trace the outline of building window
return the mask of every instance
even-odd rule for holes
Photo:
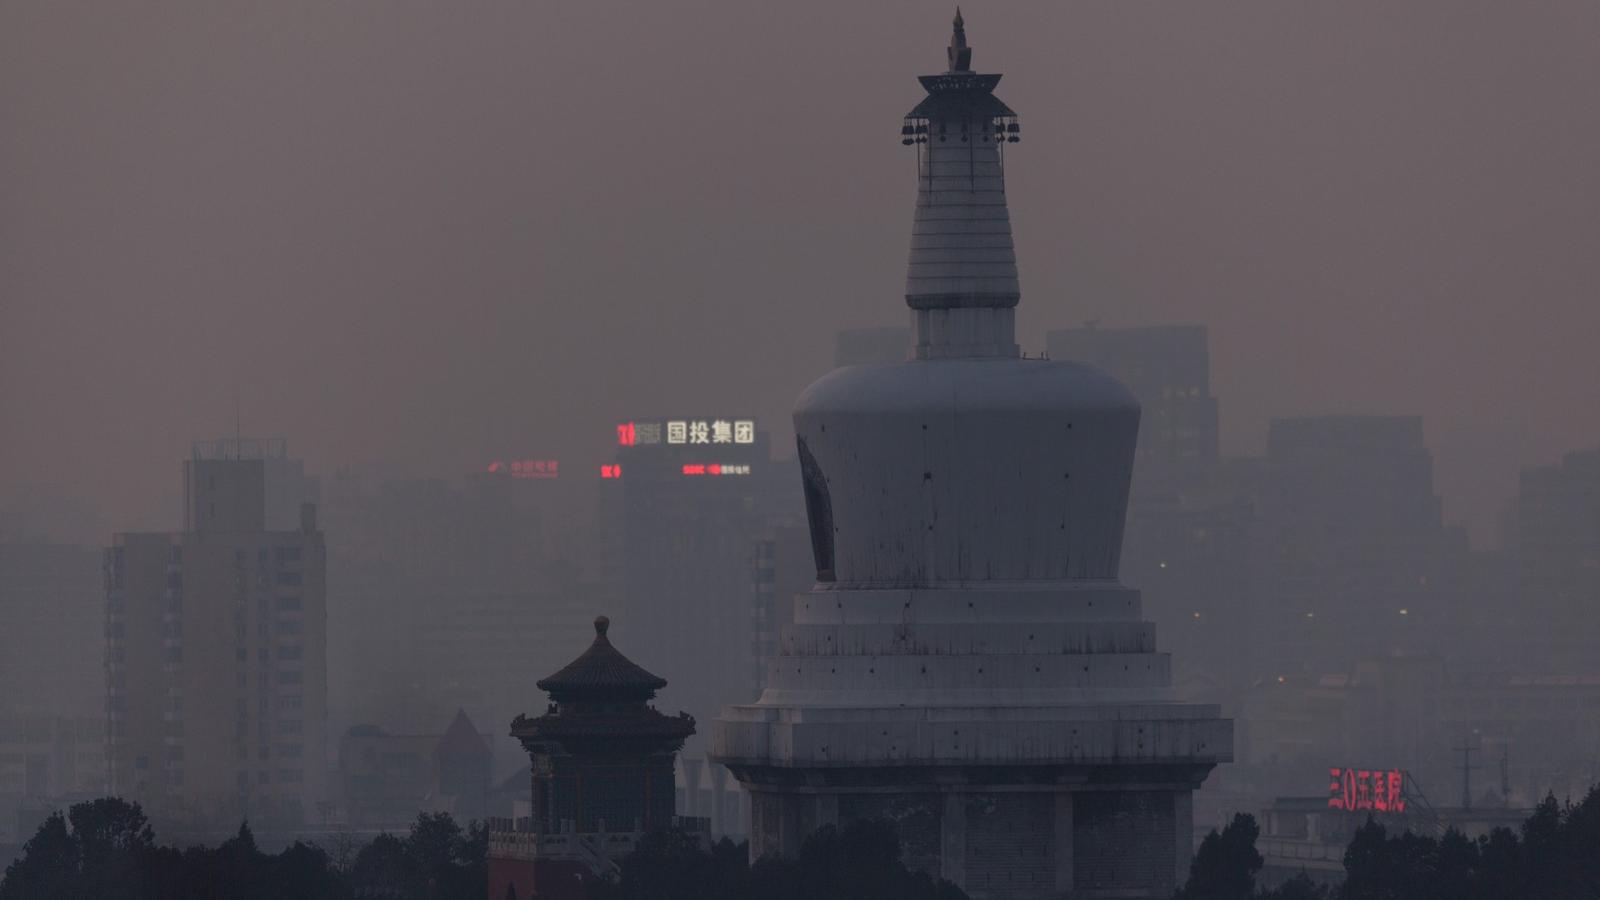
[[[288,645],[279,645],[277,648],[277,658],[280,660],[299,660],[302,656],[302,648],[298,646]]]
[[[291,586],[297,586],[302,583],[300,573],[296,572],[278,572],[276,576],[276,582],[278,585]]]
[[[282,596],[277,598],[277,609],[280,611],[298,611],[302,609],[302,605],[301,598],[297,596]]]

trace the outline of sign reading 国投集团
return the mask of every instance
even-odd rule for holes
[[[686,419],[658,421],[629,421],[616,426],[617,443],[621,446],[658,445],[682,445],[751,444],[755,443],[755,422],[748,419],[727,420],[723,419]]]

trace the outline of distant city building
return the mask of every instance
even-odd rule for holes
[[[1138,398],[1142,410],[1132,489],[1135,505],[1143,495],[1176,492],[1217,463],[1219,451],[1219,412],[1217,399],[1211,395],[1208,340],[1205,327],[1196,325],[1115,328],[1089,327],[1049,331],[1045,337],[1049,358],[1087,363],[1117,378]]]
[[[590,632],[591,607],[583,602],[583,589],[574,572],[553,566],[541,570],[517,590],[467,590],[444,594],[420,616],[416,661],[428,672],[429,688],[420,708],[434,708],[454,701],[480,721],[507,720],[526,704],[526,685],[566,657],[572,646]],[[522,749],[502,733],[492,737],[501,771],[522,764]]]
[[[1561,670],[1595,663],[1600,636],[1600,464],[1600,448],[1567,454],[1559,464],[1525,469],[1521,474],[1515,506],[1516,613],[1500,624],[1508,650],[1524,667]]]
[[[780,629],[793,621],[792,598],[815,584],[815,570],[809,546],[809,533],[803,519],[771,527],[756,543],[754,588],[750,612],[751,624],[748,664],[750,668],[749,682],[753,689],[752,696],[765,686],[767,662],[778,654]]]
[[[306,473],[303,460],[289,457],[286,440],[282,438],[249,438],[237,437],[195,442],[194,453],[216,459],[252,459],[261,461],[264,475],[264,511],[267,531],[291,531],[298,527],[300,511],[305,503],[321,504],[320,478]]]
[[[597,540],[605,547],[599,579],[608,591],[601,596],[625,611],[630,627],[651,637],[634,652],[642,665],[657,669],[674,668],[674,679],[662,700],[708,718],[723,704],[753,699],[761,687],[752,674],[749,649],[763,627],[759,617],[759,559],[762,542],[795,533],[782,527],[802,520],[802,500],[793,463],[773,460],[768,435],[749,417],[727,416],[629,420],[616,426],[616,463],[601,466]],[[690,753],[702,752],[693,740]]]
[[[1534,805],[1547,794],[1579,796],[1600,778],[1600,715],[1600,673],[1545,674],[1489,670],[1429,656],[1361,659],[1339,670],[1311,675],[1267,679],[1240,697],[1239,770],[1253,771],[1255,793],[1264,797],[1318,790],[1331,766],[1400,769],[1434,807],[1469,805],[1462,795],[1462,747],[1468,748],[1475,773],[1471,780],[1471,805]]]
[[[407,828],[421,811],[450,813],[461,823],[487,817],[491,762],[489,746],[461,710],[443,734],[417,735],[392,735],[377,726],[352,726],[341,740],[339,750],[339,800],[346,825],[357,828]]]
[[[1216,764],[1231,759],[1232,728],[1216,706],[1183,704],[1173,691],[1169,657],[1156,651],[1155,628],[1141,617],[1139,594],[1119,582],[1120,552],[1140,416],[1137,399],[1111,377],[1082,363],[1020,358],[1013,317],[1020,295],[1000,154],[1019,139],[1016,115],[991,92],[1001,76],[975,73],[958,13],[945,73],[920,78],[929,95],[903,119],[902,140],[916,150],[920,177],[905,294],[916,325],[910,362],[837,368],[802,392],[793,415],[817,584],[794,600],[794,623],[784,628],[759,701],[725,708],[715,726],[714,754],[751,793],[750,856],[797,856],[807,835],[827,825],[871,818],[893,821],[907,865],[951,880],[977,900],[1074,896],[1168,898],[1187,876],[1194,845],[1192,794]]]
[[[1433,487],[1433,459],[1423,440],[1422,420],[1415,416],[1326,416],[1274,420],[1270,422],[1259,504],[1264,547],[1256,649],[1262,653],[1265,674],[1315,672],[1341,667],[1351,659],[1400,651],[1445,651],[1444,640],[1455,633],[1468,552],[1464,531],[1444,528],[1440,500]]]
[[[321,515],[329,536],[330,649],[332,717],[339,728],[373,723],[392,733],[418,734],[430,730],[462,708],[478,722],[510,718],[523,702],[519,688],[564,658],[571,640],[588,632],[588,614],[573,603],[584,592],[576,564],[552,559],[543,545],[551,492],[563,483],[559,478],[541,477],[521,478],[509,471],[512,464],[526,472],[532,461],[500,460],[499,472],[480,471],[456,479],[383,477],[348,469],[327,480]],[[498,732],[490,743],[505,767],[520,765],[521,749]]]
[[[264,462],[248,456],[249,447],[200,443],[184,465],[185,529],[174,533],[119,533],[105,555],[105,602],[109,763],[113,793],[143,803],[158,821],[222,828],[246,814],[256,821],[293,823],[311,817],[326,794],[326,609],[324,543],[313,504],[302,505],[296,529],[267,530]]]
[[[105,697],[104,668],[100,653],[84,650],[101,646],[104,640],[104,591],[100,552],[95,549],[63,544],[0,542],[0,661],[0,717],[17,716],[74,718],[92,716],[103,720]]]
[[[1050,359],[1085,362],[1114,376],[1132,391],[1141,404],[1140,431],[1130,498],[1122,570],[1125,580],[1142,591],[1145,613],[1154,621],[1174,655],[1179,675],[1209,680],[1220,686],[1246,683],[1254,676],[1252,648],[1246,638],[1253,615],[1258,534],[1257,508],[1260,468],[1258,460],[1220,460],[1218,400],[1211,394],[1207,330],[1199,325],[1110,328],[1094,325],[1048,332],[1046,342]]]
[[[646,832],[686,824],[675,815],[674,758],[694,729],[694,719],[685,712],[669,718],[649,703],[667,683],[629,660],[609,643],[609,619],[603,615],[594,621],[595,638],[588,649],[564,668],[537,683],[553,701],[544,715],[516,717],[510,730],[530,754],[532,790],[527,816],[490,822],[488,896],[562,900],[582,898],[586,881],[617,872],[617,861],[630,852]]]
[[[904,326],[879,327],[841,330],[836,333],[834,365],[838,367],[871,364],[901,362],[907,359],[911,342],[911,330]]]
[[[1367,778],[1351,781],[1381,798],[1360,803],[1358,808],[1348,809],[1333,806],[1328,795],[1281,797],[1256,815],[1262,831],[1255,844],[1265,863],[1257,879],[1257,886],[1268,889],[1303,874],[1320,884],[1333,887],[1346,880],[1345,855],[1357,830],[1371,820],[1383,826],[1390,835],[1401,831],[1433,837],[1453,829],[1469,841],[1486,840],[1495,828],[1517,832],[1533,810],[1502,805],[1465,807],[1431,804],[1401,772],[1357,771],[1351,774]],[[1405,790],[1392,801],[1388,794],[1388,779],[1399,777]],[[1369,789],[1380,775],[1385,779],[1383,791]]]
[[[72,717],[32,714],[0,713],[0,845],[21,845],[48,812],[74,802],[106,795],[108,780],[105,750],[105,714]]]

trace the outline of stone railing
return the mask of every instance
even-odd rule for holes
[[[1342,869],[1345,846],[1299,840],[1264,837],[1257,840],[1257,848],[1268,866],[1296,866],[1315,869]]]
[[[617,872],[617,862],[634,851],[644,834],[640,832],[573,832],[540,832],[533,830],[532,820],[526,817],[517,819],[490,817],[486,822],[488,829],[488,857],[525,860],[552,859],[574,860],[582,862],[595,872],[604,874]],[[707,833],[709,821],[702,817],[674,817],[674,826],[699,834]]]

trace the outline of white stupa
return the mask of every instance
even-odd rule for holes
[[[1020,293],[1003,182],[1003,150],[1019,138],[1015,114],[991,93],[1001,76],[974,74],[959,12],[944,74],[920,78],[929,96],[906,117],[902,138],[918,152],[920,178],[906,290],[916,342],[906,363],[843,367],[815,382],[798,399],[794,417],[818,577],[814,589],[799,596],[758,702],[725,709],[714,730],[714,754],[752,794],[751,855],[794,855],[811,830],[853,818],[884,818],[896,824],[909,863],[956,882],[976,898],[1167,897],[1186,875],[1193,839],[1191,794],[1216,764],[1232,758],[1232,728],[1215,707],[1176,702],[1168,655],[1156,651],[1154,625],[1141,619],[1140,594],[1118,582],[1119,557],[1139,420],[1137,400],[1113,378],[1083,364],[1019,358],[1013,315]]]

